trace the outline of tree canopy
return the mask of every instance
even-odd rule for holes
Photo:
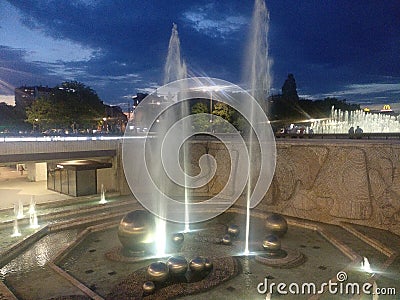
[[[36,100],[27,110],[27,122],[36,125],[40,126],[40,129],[60,128],[89,128],[99,123],[104,116],[105,108],[103,103],[98,96],[95,91],[81,83],[76,81],[65,82],[55,88],[53,93],[47,98],[42,97]]]

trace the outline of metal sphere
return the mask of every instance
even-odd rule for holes
[[[235,224],[232,224],[228,226],[227,233],[234,237],[237,237],[238,236],[240,231],[239,226]]]
[[[288,225],[286,220],[283,216],[279,214],[273,213],[266,218],[265,225],[266,229],[268,233],[277,235],[277,236],[281,237],[286,233],[288,229]]]
[[[211,262],[208,258],[204,258],[204,262],[205,270],[209,271],[212,270],[213,266],[212,260]]]
[[[265,238],[262,245],[265,251],[270,252],[277,252],[281,250],[281,242],[279,238],[277,236],[273,235],[269,235],[265,237]]]
[[[165,282],[167,279],[169,274],[169,270],[167,265],[163,262],[156,262],[151,264],[150,264],[147,269],[147,278],[155,282]]]
[[[231,236],[228,234],[227,234],[223,236],[222,241],[221,239],[222,244],[227,245],[231,245],[232,241]]]
[[[155,223],[153,215],[146,211],[142,210],[136,210],[126,214],[120,222],[118,229],[118,237],[125,250],[131,254],[133,254],[148,251],[153,243],[153,235],[155,227]]]
[[[146,281],[145,283],[144,281],[142,288],[144,292],[144,293],[148,295],[153,293],[154,292],[156,287],[155,286],[154,282],[152,281]]]
[[[190,261],[189,266],[190,270],[194,272],[200,272],[205,270],[205,262],[204,258],[200,257],[195,257],[197,258],[194,258]]]
[[[184,234],[182,233],[174,233],[172,236],[172,241],[175,246],[180,246],[184,241]]]
[[[187,270],[188,266],[188,263],[185,257],[181,256],[171,256],[167,261],[167,263],[166,263],[169,269],[169,273],[172,275],[180,276],[185,274]]]

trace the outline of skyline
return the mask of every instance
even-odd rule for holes
[[[172,25],[177,24],[184,58],[191,76],[209,76],[229,81],[246,88],[241,80],[245,63],[245,51],[250,21],[254,4],[252,0],[196,1],[122,1],[116,2],[84,0],[64,1],[14,0],[0,3],[0,102],[14,97],[14,88],[24,85],[44,85],[53,86],[67,80],[77,80],[94,89],[105,103],[119,105],[126,110],[127,99],[138,92],[151,92],[162,84],[164,67]],[[396,104],[400,99],[400,9],[395,1],[315,1],[296,2],[290,1],[265,1],[270,13],[269,48],[272,61],[272,94],[278,94],[289,72],[295,75],[299,97],[314,99],[333,97],[372,106],[385,103]]]

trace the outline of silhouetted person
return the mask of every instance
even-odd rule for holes
[[[314,132],[312,128],[310,128],[308,134],[309,138],[312,138],[314,134]]]
[[[355,131],[355,135],[357,139],[361,139],[362,137],[363,131],[358,125]]]
[[[348,132],[350,140],[351,139],[355,138],[354,137],[355,132],[354,131],[354,127],[353,126],[351,127],[350,128]]]

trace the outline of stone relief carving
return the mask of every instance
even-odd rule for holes
[[[369,193],[369,186],[365,152],[363,150],[355,147],[332,147],[329,152],[326,162],[322,167],[316,180],[313,187],[313,191],[318,198],[330,198],[332,201],[332,206],[329,212],[330,215],[338,218],[342,218],[360,220],[369,219],[371,215],[372,211],[371,201]]]
[[[275,175],[271,185],[261,204],[258,208],[274,211],[293,216],[325,222],[336,223],[340,221],[345,221],[388,229],[400,234],[400,149],[392,145],[351,145],[345,144],[311,145],[292,143],[277,146],[277,161]],[[216,143],[210,143],[207,149],[200,147],[193,149],[192,163],[196,164],[198,157],[206,152],[211,154],[216,158],[219,168],[215,177],[208,185],[208,194],[212,195],[219,192],[225,182],[227,175],[230,171],[230,165],[225,163],[228,161],[226,148]],[[259,166],[255,165],[254,170]]]
[[[400,172],[399,149],[387,148],[376,148],[370,151],[369,160],[369,170],[371,193],[375,200],[376,214],[376,218],[380,225],[390,228],[399,226],[400,220]]]

